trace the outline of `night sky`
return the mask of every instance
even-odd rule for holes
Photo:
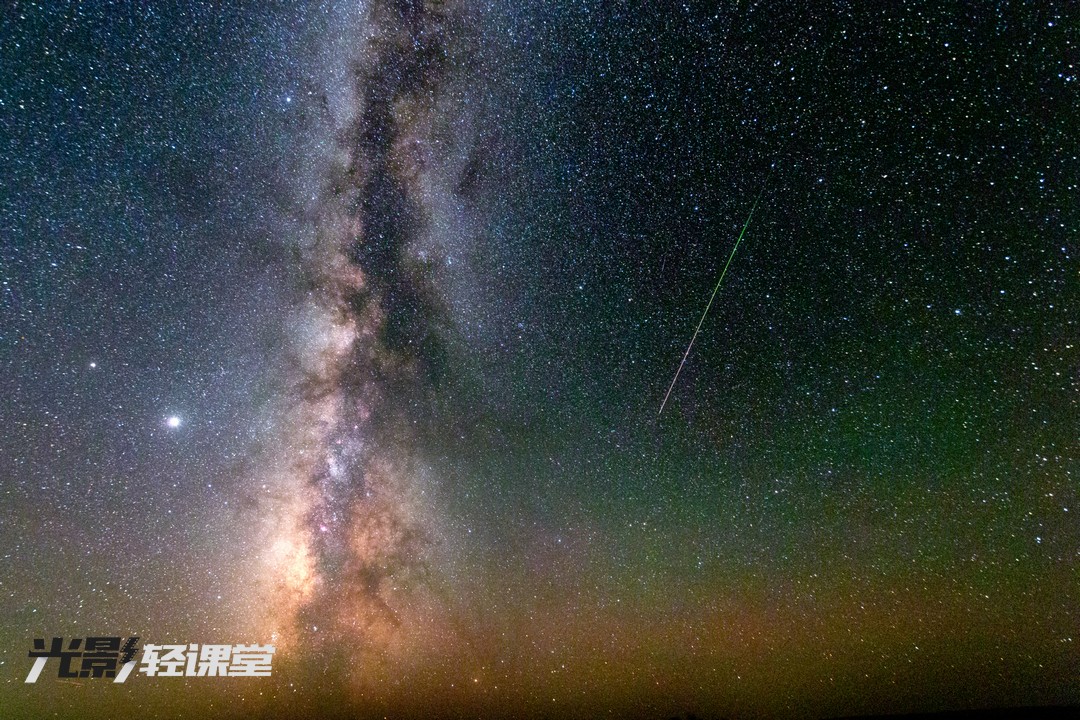
[[[1080,703],[1080,23],[1070,4],[1015,3],[561,2],[5,2],[0,22],[0,717],[671,717],[808,717]],[[274,643],[272,678],[148,678],[24,683],[34,637],[137,634],[143,643]],[[752,207],[753,215],[662,413],[658,409]]]

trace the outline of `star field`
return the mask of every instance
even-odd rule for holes
[[[0,423],[0,705],[17,717],[207,716],[238,717],[811,717],[1078,704],[1079,247],[1080,37],[1075,12],[1018,4],[811,4],[382,2],[273,3],[250,7],[14,3],[0,15]],[[23,684],[33,637],[136,634],[145,642],[276,643],[273,678]],[[749,212],[761,198],[664,409],[656,413]]]

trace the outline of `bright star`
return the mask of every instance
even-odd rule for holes
[[[167,426],[172,429],[179,428],[182,422],[179,416],[174,415],[168,417],[166,421]]]

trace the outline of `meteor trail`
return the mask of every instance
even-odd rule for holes
[[[755,210],[765,190],[764,184],[754,202],[747,218],[711,295],[707,305],[700,319],[673,378],[662,401],[658,414],[661,415],[696,339],[723,280],[741,241],[750,223]]]

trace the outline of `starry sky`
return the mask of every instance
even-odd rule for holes
[[[1080,276],[1080,20],[1073,9],[1022,3],[712,3],[327,0],[307,3],[8,2],[0,12],[0,699],[5,716],[396,717],[802,717],[1080,703]],[[275,643],[273,677],[60,682],[49,673],[25,686],[33,637],[137,634],[144,642]],[[662,413],[657,411],[752,207],[753,215]]]

